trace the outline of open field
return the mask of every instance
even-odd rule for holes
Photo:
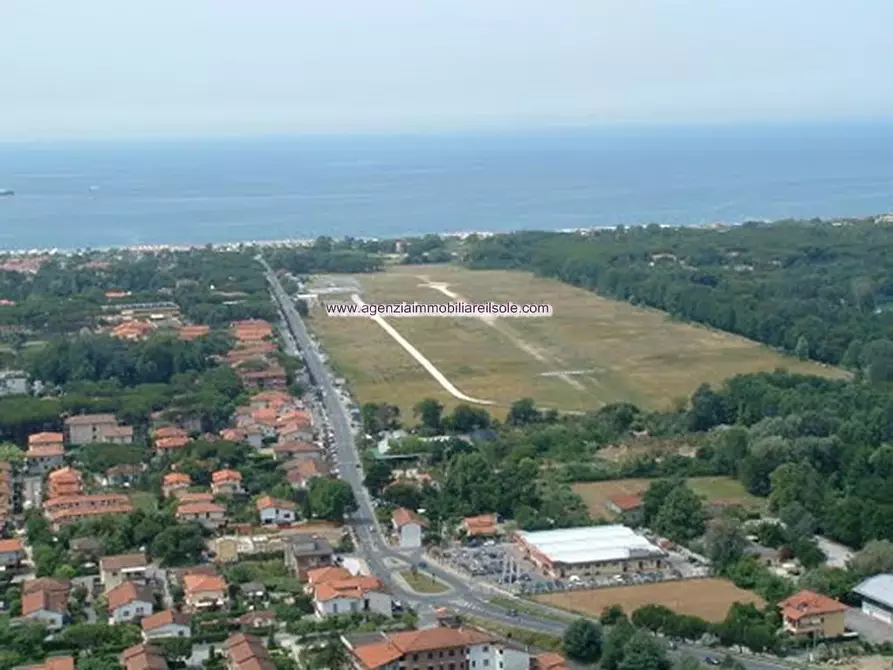
[[[471,271],[455,266],[398,266],[384,272],[341,279],[362,285],[362,298],[368,302],[450,302],[449,292],[473,302],[550,303],[554,309],[553,317],[502,319],[420,317],[387,320],[465,394],[492,402],[504,409],[520,397],[530,396],[541,406],[573,411],[594,409],[611,402],[626,401],[650,408],[670,408],[677,399],[689,397],[702,381],[716,384],[735,374],[783,368],[828,376],[844,376],[842,371],[781,356],[767,348],[740,337],[670,320],[665,314],[610,300],[584,290],[522,272],[506,271]],[[346,378],[360,402],[388,401],[399,405],[406,415],[420,398],[433,397],[452,407],[456,401],[377,324],[368,319],[326,317],[322,308],[311,309],[310,327],[319,335],[337,370]],[[323,299],[348,300],[350,294],[327,294]],[[338,284],[321,277],[320,283]]]
[[[722,579],[709,578],[704,579],[664,582],[646,585],[615,587],[550,594],[538,596],[534,599],[546,604],[597,617],[606,607],[617,604],[628,614],[645,605],[652,604],[662,605],[680,614],[694,615],[714,623],[725,618],[729,608],[734,602],[764,604],[761,598],[753,593],[739,588],[729,581]]]
[[[646,491],[654,480],[637,478],[572,484],[572,488],[583,499],[592,516],[613,519],[616,515],[606,507],[605,503],[609,497],[619,494],[628,494],[641,495]],[[691,478],[687,480],[688,486],[697,494],[710,503],[720,503],[735,504],[750,508],[762,508],[763,500],[748,493],[741,483],[728,477],[714,476]]]

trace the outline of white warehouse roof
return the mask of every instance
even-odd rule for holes
[[[888,608],[893,609],[893,575],[887,574],[881,574],[870,577],[853,588],[853,592],[863,597],[874,601]]]
[[[531,548],[538,551],[554,563],[579,564],[614,561],[664,556],[665,552],[627,527],[620,525],[603,525],[586,527],[534,532],[518,532],[518,536]]]

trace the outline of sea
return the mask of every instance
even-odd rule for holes
[[[315,238],[320,235],[388,238],[431,233],[500,232],[527,229],[559,230],[648,223],[694,225],[788,218],[868,216],[893,210],[893,121],[836,124],[660,127],[629,126],[425,134],[282,137],[81,142],[17,142],[0,144],[0,189],[12,189],[15,195],[0,198],[0,249],[68,249],[167,244],[176,245]]]

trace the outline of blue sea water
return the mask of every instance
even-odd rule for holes
[[[565,129],[536,132],[475,133],[405,136],[329,136],[249,139],[75,143],[13,143],[0,145],[0,189],[14,189],[15,197],[0,197],[0,249],[73,248],[166,243],[176,244],[338,236],[390,237],[435,232],[558,229],[652,222],[684,225],[793,217],[868,215],[893,210],[893,123],[876,123],[801,126]]]

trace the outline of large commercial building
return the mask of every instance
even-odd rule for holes
[[[866,614],[889,624],[893,624],[893,574],[880,574],[871,577],[858,584],[852,591],[861,598],[862,611]]]
[[[528,559],[537,565],[545,574],[554,578],[564,578],[574,576],[584,577],[630,573],[659,571],[666,567],[666,553],[643,537],[623,525],[606,525],[535,532],[518,532],[515,537],[516,543]]]

